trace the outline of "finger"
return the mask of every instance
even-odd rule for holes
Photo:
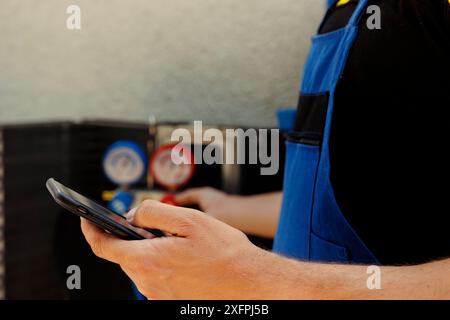
[[[134,216],[137,209],[137,207],[133,208],[128,212],[129,213],[124,214],[124,216],[127,220],[127,221],[131,223],[134,219]]]
[[[170,205],[151,200],[147,200],[140,205],[135,212],[131,222],[133,225],[144,228],[158,229],[180,237],[187,237],[192,234],[193,228],[197,220],[198,215],[196,214],[196,210],[189,209]]]
[[[192,188],[194,189],[189,189],[176,195],[175,196],[175,200],[177,204],[182,205],[188,205],[197,204],[200,202],[200,198],[201,194],[204,191],[200,188]]]
[[[99,257],[110,261],[119,264],[125,261],[128,261],[131,254],[135,248],[133,248],[135,245],[134,241],[127,241],[119,239],[99,228],[91,222],[81,217],[81,228],[84,235],[94,254]]]

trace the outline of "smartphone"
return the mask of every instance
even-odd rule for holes
[[[108,209],[94,201],[65,186],[54,179],[51,178],[46,181],[46,186],[53,198],[60,206],[77,215],[85,218],[92,222],[99,227],[116,236],[122,239],[129,240],[138,240],[149,239],[164,236],[164,233],[158,230],[147,230],[133,226],[122,216]]]

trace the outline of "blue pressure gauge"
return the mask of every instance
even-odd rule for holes
[[[105,153],[103,160],[103,169],[105,174],[110,181],[119,186],[128,186],[137,183],[143,177],[146,172],[147,157],[143,150],[135,142],[124,140],[116,142],[110,146]]]

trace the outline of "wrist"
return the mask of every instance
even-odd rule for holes
[[[296,260],[281,256],[275,253],[261,250],[261,254],[260,267],[258,271],[257,282],[259,289],[263,294],[259,299],[276,300],[303,300],[326,299],[331,297],[327,294],[328,289],[332,290],[333,284],[326,288],[329,284],[324,284],[321,279],[315,276],[316,268],[313,264]]]
[[[236,260],[233,268],[235,274],[234,278],[238,279],[237,299],[254,299],[269,300],[306,298],[306,292],[300,293],[306,289],[299,280],[299,267],[297,262],[280,256],[252,245],[251,249],[239,255],[239,259]]]
[[[265,251],[250,243],[249,247],[237,254],[232,261],[230,276],[234,280],[235,286],[232,299],[243,300],[252,300],[269,299],[267,290],[269,285],[270,285],[269,280],[264,277],[264,271],[267,266],[267,257]]]

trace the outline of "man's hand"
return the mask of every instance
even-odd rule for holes
[[[225,213],[223,209],[226,205],[227,201],[231,201],[233,197],[223,192],[218,190],[211,187],[203,187],[199,188],[193,188],[180,193],[176,195],[176,203],[181,206],[192,205],[197,205],[204,212],[211,216],[223,221]]]
[[[181,193],[176,196],[176,202],[180,205],[198,205],[200,209],[209,215],[230,225],[246,233],[269,238],[273,238],[275,234],[278,222],[281,205],[282,193],[280,192],[249,196],[245,196],[229,195],[221,191],[208,187],[198,188],[190,189]]]
[[[119,239],[100,229],[85,219],[81,221],[82,230],[94,253],[101,258],[117,263],[134,282],[140,291],[148,298],[167,299],[194,299],[259,298],[257,279],[256,275],[263,269],[265,252],[251,244],[243,233],[196,210],[172,206],[153,201],[146,201],[127,217],[131,223],[139,227],[159,229],[174,235],[166,237],[147,240],[127,241]]]

